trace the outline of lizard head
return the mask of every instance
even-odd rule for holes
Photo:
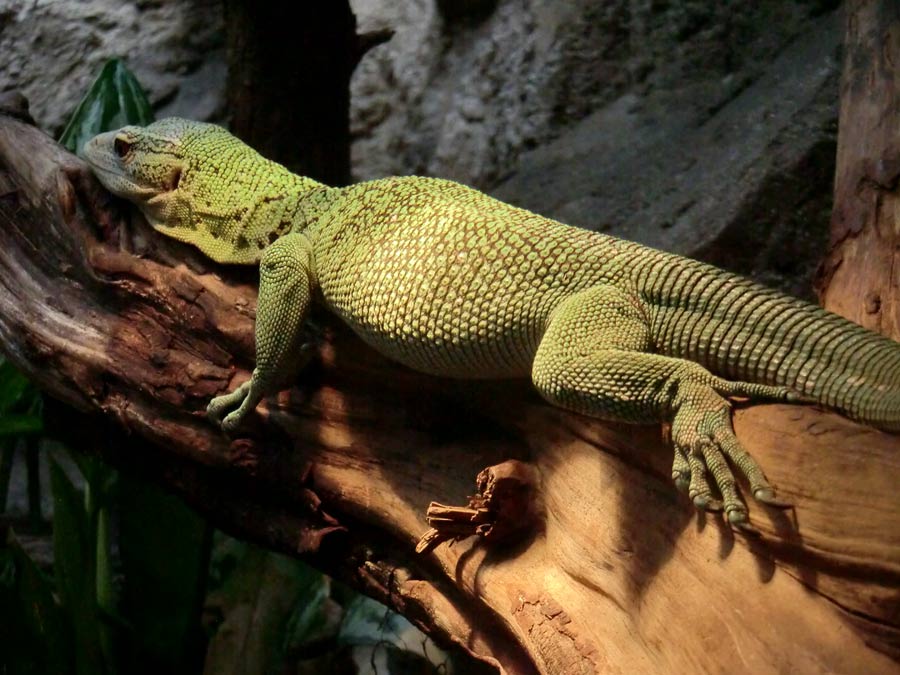
[[[252,264],[258,261],[264,248],[291,227],[300,194],[314,185],[313,181],[293,175],[283,167],[266,159],[221,127],[179,118],[166,118],[144,127],[130,126],[97,135],[85,144],[82,154],[102,184],[113,193],[136,204],[155,229],[171,237],[195,245],[205,254],[219,262]]]

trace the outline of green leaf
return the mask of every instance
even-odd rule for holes
[[[55,458],[51,456],[49,464],[54,503],[53,541],[54,547],[54,564],[58,591],[64,611],[74,628],[75,646],[75,672],[79,675],[100,675],[111,671],[110,664],[105,661],[101,641],[101,627],[96,596],[96,579],[95,540],[91,535],[91,529],[83,498]]]
[[[4,359],[0,365],[0,416],[12,409],[25,399],[36,395],[36,391],[25,376],[21,373],[8,361]]]
[[[180,500],[149,483],[120,473],[119,518],[119,548],[123,581],[121,612],[125,621],[132,627],[129,643],[129,673],[177,673],[196,672],[205,646],[201,620],[211,544],[211,527]]]
[[[11,617],[11,621],[5,624],[3,642],[6,646],[0,652],[0,673],[59,673],[63,675],[71,672],[71,643],[69,631],[60,608],[54,600],[50,584],[9,530],[4,545],[0,547],[0,616]]]
[[[330,588],[329,579],[308,565],[299,563],[301,567],[298,571],[300,577],[301,587],[298,593],[293,610],[287,622],[285,630],[285,652],[289,653],[301,649],[303,645],[325,636],[324,632],[328,629],[325,608],[325,603],[329,596]]]
[[[122,624],[116,613],[117,600],[113,586],[113,566],[111,558],[110,524],[110,508],[116,490],[118,473],[95,458],[78,453],[69,452],[69,457],[74,459],[86,482],[84,505],[88,526],[88,536],[94,547],[94,581],[95,601],[99,620],[98,627],[98,638],[104,661],[110,668],[118,661],[116,631]]]
[[[19,436],[29,434],[39,433],[43,431],[43,422],[40,416],[28,414],[5,414],[0,417],[0,438],[14,436]]]
[[[15,443],[13,439],[5,438],[0,440],[0,513],[5,512],[8,499],[15,449]]]
[[[105,64],[99,75],[77,107],[61,136],[59,142],[72,152],[78,152],[86,141],[99,133],[131,124],[146,125],[153,121],[153,113],[146,95],[135,77],[119,59],[112,59]]]
[[[65,456],[77,467],[78,471],[84,479],[87,488],[84,495],[84,507],[89,513],[109,506],[116,501],[119,472],[102,461],[98,457],[78,452],[67,450]]]

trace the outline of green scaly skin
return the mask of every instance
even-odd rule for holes
[[[83,150],[87,160],[108,190],[137,204],[157,231],[194,245],[217,262],[261,265],[256,329],[257,363],[251,381],[209,403],[208,414],[229,432],[294,374],[303,353],[301,329],[313,298],[325,304],[369,344],[395,360],[422,372],[460,378],[530,377],[543,398],[560,407],[599,418],[640,423],[670,421],[674,448],[673,476],[700,508],[723,508],[730,522],[745,527],[748,515],[727,460],[746,477],[757,500],[777,504],[773,490],[755,461],[742,449],[731,427],[730,395],[786,401],[812,400],[885,430],[900,431],[900,345],[823,310],[699,262],[568,226],[496,200],[450,180],[398,176],[335,189],[295,175],[267,160],[218,126],[171,118],[141,128],[130,127],[97,136]],[[705,474],[711,473],[723,503],[715,499]]]

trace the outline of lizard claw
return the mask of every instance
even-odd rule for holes
[[[698,495],[693,498],[693,503],[695,507],[701,510],[715,513],[722,512],[723,508],[723,505],[721,501],[713,498],[708,495]]]
[[[756,500],[773,507],[785,509],[792,508],[793,504],[787,501],[777,498],[773,489],[769,487],[762,487],[754,490],[753,495]]]
[[[243,419],[242,411],[240,409],[230,413],[221,421],[220,426],[225,433],[230,435],[239,427]]]
[[[734,511],[727,514],[728,521],[732,527],[747,535],[759,536],[759,531],[753,526],[752,526],[747,518],[747,511]]]

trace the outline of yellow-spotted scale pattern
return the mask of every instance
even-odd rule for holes
[[[472,378],[529,376],[532,362],[551,312],[569,293],[602,281],[605,263],[614,251],[586,231],[559,227],[551,221],[504,204],[505,218],[496,218],[499,202],[457,183],[430,178],[404,177],[363,183],[348,189],[346,198],[310,230],[313,239],[317,281],[326,304],[344,319],[362,338],[387,355],[418,370],[438,375]],[[516,221],[528,223],[527,229],[509,226]]]
[[[463,378],[530,377],[540,393],[554,405],[596,417],[633,422],[670,421],[674,448],[673,477],[701,508],[723,508],[732,524],[746,526],[747,510],[737,489],[730,464],[746,477],[757,500],[774,502],[774,491],[755,462],[743,449],[731,429],[729,395],[787,400],[810,399],[887,430],[900,430],[900,345],[823,310],[701,263],[604,235],[573,228],[501,202],[456,182],[424,177],[394,177],[336,189],[293,174],[261,156],[220,127],[172,118],[142,128],[130,127],[97,136],[83,151],[99,179],[113,192],[136,203],[158,231],[195,245],[218,262],[260,263],[261,279],[256,331],[257,365],[251,381],[210,403],[209,415],[233,431],[261,400],[290,378],[306,354],[300,332],[311,301],[316,298],[343,319],[361,338],[391,358],[426,373]]]

